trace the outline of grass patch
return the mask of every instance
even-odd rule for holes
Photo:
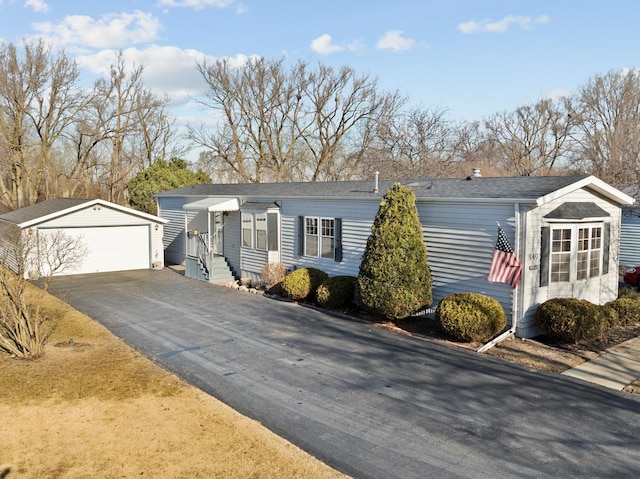
[[[166,477],[177,478],[259,478],[263,477],[330,478],[345,477],[276,435],[203,392],[188,385],[136,352],[97,323],[53,297],[47,297],[49,304],[63,308],[64,313],[41,358],[30,360],[19,360],[0,354],[0,414],[3,418],[2,428],[3,446],[0,456],[0,478],[78,478]]]

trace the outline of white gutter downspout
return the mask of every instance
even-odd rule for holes
[[[515,290],[513,295],[512,318],[512,324],[510,328],[475,351],[479,353],[483,353],[498,344],[515,334],[517,327],[518,305],[518,298],[520,291],[519,287],[521,282],[517,286],[517,290]],[[520,244],[519,233],[520,229],[519,214],[519,203],[515,203],[515,222],[516,238],[518,238],[517,245],[518,249],[520,249]]]
[[[185,241],[185,259],[188,255],[188,212],[189,211],[185,210],[184,215],[184,229],[185,237],[184,235]]]

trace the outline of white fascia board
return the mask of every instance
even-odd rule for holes
[[[589,176],[574,183],[537,199],[538,206],[546,204],[574,191],[587,187],[596,191],[607,198],[617,203],[621,206],[634,204],[635,199],[594,176]]]
[[[110,208],[135,216],[141,217],[156,223],[165,224],[169,221],[165,219],[116,204],[100,199],[93,199],[77,205],[43,216],[18,224],[19,227],[23,229],[31,227],[40,224],[62,216],[70,214],[92,206],[99,205]]]

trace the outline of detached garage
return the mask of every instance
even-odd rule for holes
[[[56,233],[61,232],[70,237],[80,238],[82,245],[86,250],[79,265],[72,269],[67,269],[62,274],[79,274],[139,269],[160,268],[164,267],[162,242],[164,219],[99,199],[58,198],[0,215],[0,222],[12,224],[31,234]]]

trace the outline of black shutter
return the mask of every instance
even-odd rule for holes
[[[278,243],[278,213],[267,213],[267,245],[268,251],[278,251],[279,248]]]
[[[608,222],[604,224],[603,232],[603,236],[602,253],[603,257],[602,274],[608,274],[609,270],[610,245],[611,226]]]
[[[548,286],[549,282],[549,265],[550,243],[550,227],[541,227],[541,240],[540,263],[540,286]]]
[[[298,255],[300,256],[304,256],[304,231],[305,221],[304,216],[299,216],[298,219]]]
[[[341,262],[343,258],[342,235],[342,218],[335,218],[335,251],[334,253],[336,262]]]

